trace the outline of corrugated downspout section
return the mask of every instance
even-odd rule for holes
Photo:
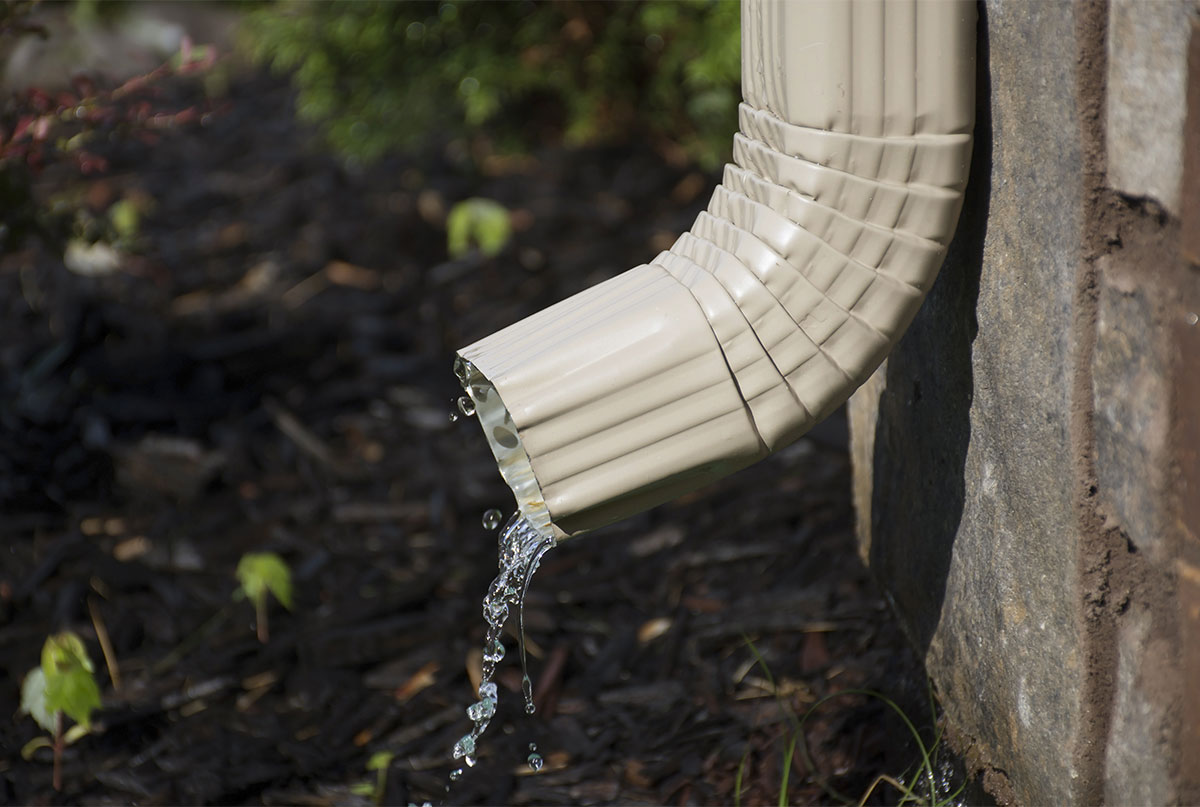
[[[872,373],[906,329],[936,275],[957,220],[969,164],[974,104],[975,9],[972,2],[854,0],[850,2],[742,0],[743,98],[733,163],[693,228],[653,261],[593,287],[459,351],[458,373],[480,410],[485,433],[523,512],[543,529],[561,538],[613,522],[737,470],[790,443],[835,409]]]

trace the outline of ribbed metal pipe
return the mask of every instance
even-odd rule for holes
[[[653,506],[752,463],[795,440],[842,403],[876,368],[902,335],[937,274],[957,221],[969,165],[974,104],[975,7],[967,0],[742,0],[743,102],[732,164],[692,228],[650,263],[630,270],[460,350],[456,370],[477,405],[485,434],[523,513],[539,528],[560,538],[593,529]]]

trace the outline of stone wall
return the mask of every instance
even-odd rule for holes
[[[1200,144],[1200,5],[1194,0],[1008,3],[989,0],[981,5],[976,148],[962,219],[937,285],[898,348],[849,406],[861,552],[889,594],[926,662],[952,726],[998,799],[1033,804],[1156,804],[1200,801],[1200,565],[1200,266],[1187,244],[1200,225],[1200,157],[1183,144]]]

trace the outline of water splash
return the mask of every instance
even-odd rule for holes
[[[496,710],[498,693],[494,678],[497,665],[504,658],[505,650],[500,635],[514,605],[518,613],[520,659],[522,664],[526,714],[534,713],[531,682],[528,675],[524,636],[523,607],[529,584],[544,555],[554,544],[554,540],[544,536],[524,519],[519,512],[512,515],[499,534],[499,571],[483,601],[483,614],[488,627],[485,634],[481,681],[477,693],[479,700],[468,707],[466,711],[473,724],[471,731],[459,739],[453,750],[454,759],[461,759],[468,768],[476,764],[477,741],[487,728]],[[461,767],[450,775],[453,781],[463,774]]]

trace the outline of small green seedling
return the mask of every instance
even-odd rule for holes
[[[126,197],[113,203],[108,210],[109,222],[119,241],[124,244],[129,244],[137,238],[139,232],[141,215],[137,203],[133,200]]]
[[[364,781],[352,785],[350,789],[353,794],[368,797],[377,805],[381,804],[385,794],[388,769],[395,755],[389,751],[378,751],[369,758],[366,767],[366,771],[376,771],[375,781]]]
[[[22,756],[28,761],[39,748],[51,747],[54,754],[53,787],[61,791],[61,759],[64,748],[90,732],[92,711],[101,705],[99,689],[93,674],[94,668],[82,640],[73,632],[64,632],[48,638],[43,646],[40,665],[27,674],[22,685],[20,712],[27,714],[54,737],[37,737],[22,748]],[[76,724],[64,731],[64,715]]]
[[[256,634],[260,642],[265,644],[269,639],[267,600],[268,592],[288,610],[293,609],[291,572],[286,563],[275,553],[264,553],[249,553],[243,556],[238,564],[236,572],[240,587],[235,594],[235,599],[247,598],[253,603],[256,613]]]
[[[803,716],[797,717],[790,704],[779,696],[773,675],[763,656],[748,636],[743,635],[744,641],[754,656],[755,662],[767,680],[785,717],[791,728],[790,737],[784,756],[778,804],[783,807],[787,806],[790,774],[798,749],[809,775],[831,801],[863,807],[874,792],[884,784],[894,787],[900,794],[898,806],[916,805],[920,807],[947,807],[954,804],[966,786],[965,780],[952,792],[947,795],[942,793],[935,778],[934,761],[941,739],[940,729],[931,744],[927,743],[903,709],[887,697],[875,691],[859,689],[840,690],[816,701]],[[845,696],[859,696],[877,699],[898,715],[913,738],[921,755],[921,759],[915,773],[908,781],[885,774],[878,775],[861,797],[856,800],[837,791],[819,775],[808,750],[803,726],[822,705]],[[740,807],[744,775],[749,755],[748,746],[735,773],[734,805]],[[936,724],[936,705],[931,686],[929,695],[932,718]],[[928,796],[923,791],[928,785]]]
[[[502,205],[492,200],[477,197],[467,199],[454,205],[447,216],[447,247],[450,258],[458,258],[466,254],[474,243],[484,256],[493,257],[503,250],[511,235],[511,224],[508,210]]]

